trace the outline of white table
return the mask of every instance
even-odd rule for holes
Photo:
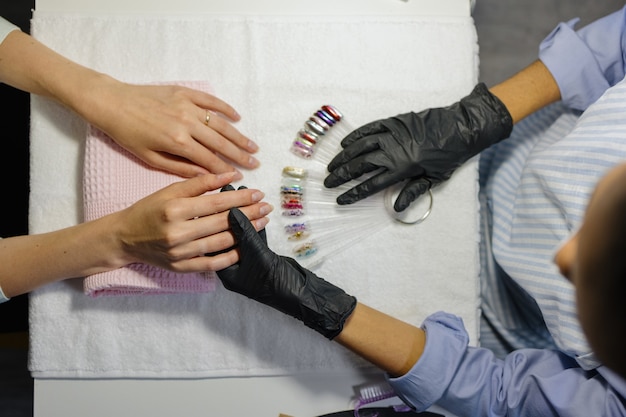
[[[93,0],[89,1],[75,0],[36,0],[35,5],[36,10],[60,12],[137,13],[148,12],[155,13],[184,13],[203,12],[237,14],[255,14],[274,13],[278,12],[288,14],[326,14],[329,9],[334,14],[366,14],[383,15],[387,14],[396,15],[403,14],[428,15],[467,16],[475,1],[461,0],[321,0],[313,2],[305,0],[264,0],[260,1],[246,0],[212,0],[208,2],[197,0],[178,0],[174,3],[163,0],[134,0],[130,1],[120,0]]]
[[[354,394],[353,387],[368,380],[369,376],[356,372],[339,376],[321,374],[262,377],[167,380],[125,379],[101,380],[53,379],[35,379],[34,417],[61,416],[170,416],[174,415],[195,416],[277,416],[282,413],[299,417],[310,417],[351,407],[350,400]],[[150,0],[36,0],[36,10],[65,13],[80,12],[113,13],[177,13],[202,12],[239,14],[243,13],[260,14],[279,11],[288,14],[314,14],[332,7],[334,13],[385,14],[402,14],[468,16],[472,7],[468,0],[330,0],[316,1],[314,11],[310,6],[312,2],[303,0],[178,0],[174,2]]]

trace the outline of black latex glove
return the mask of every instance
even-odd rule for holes
[[[344,149],[329,163],[328,168],[330,173],[324,181],[326,187],[332,188],[381,168],[383,170],[337,197],[337,203],[341,205],[351,204],[404,180],[410,179],[404,186],[394,204],[395,212],[403,211],[418,197],[432,186],[447,180],[460,165],[489,146],[509,136],[513,126],[512,118],[503,103],[488,91],[484,83],[479,83],[472,93],[449,107],[428,109],[418,113],[409,113],[369,123],[357,129],[344,138],[341,144]]]
[[[220,191],[221,192],[229,191],[233,191],[236,189],[230,184],[225,185]],[[258,232],[261,236],[266,243],[266,233],[265,228]],[[247,189],[248,187],[244,186],[246,185],[242,185],[237,188],[237,190]]]
[[[233,247],[232,247],[225,249],[215,252],[209,253],[207,253],[203,256],[214,256],[225,253],[233,249]],[[226,184],[219,192],[233,191],[236,189],[230,184]],[[266,234],[265,229],[262,229],[262,230],[258,232],[262,237],[265,241],[266,239]],[[243,185],[242,185],[237,188],[237,190],[247,189],[247,187]]]
[[[356,306],[356,298],[347,294],[341,289],[317,276],[312,272],[300,266],[294,259],[277,255],[269,249],[265,241],[257,232],[246,216],[237,207],[229,211],[229,222],[240,251],[240,262],[216,273],[226,288],[260,302],[302,321],[305,325],[320,333],[328,339],[332,339],[342,331],[344,323]]]

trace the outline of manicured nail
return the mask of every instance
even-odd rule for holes
[[[251,140],[249,141],[248,142],[247,147],[249,151],[254,152],[258,151],[259,148],[257,144]]]
[[[227,172],[221,173],[216,176],[216,178],[220,180],[225,179],[233,179],[236,173],[236,171],[231,171]]]
[[[274,208],[271,204],[267,204],[260,208],[260,212],[262,215],[266,215],[272,212]]]
[[[217,179],[222,180],[226,180],[235,181],[239,180],[243,178],[243,175],[238,171],[229,171],[227,172],[221,173],[216,176]]]
[[[248,163],[250,167],[254,168],[258,167],[260,163],[259,162],[257,159],[251,156],[249,159]]]
[[[269,223],[270,219],[268,217],[264,217],[255,221],[257,230],[261,230],[262,229]]]
[[[252,200],[256,202],[262,200],[265,194],[264,193],[260,191],[257,191],[252,194]]]

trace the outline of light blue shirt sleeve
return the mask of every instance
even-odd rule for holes
[[[610,87],[622,80],[625,75],[626,11],[625,7],[588,25],[577,31],[574,28],[579,19],[573,19],[566,23],[560,23],[541,43],[539,49],[539,58],[547,67],[555,79],[559,87],[563,102],[571,108],[578,110],[585,110],[590,104],[594,102]]]
[[[1,17],[0,18],[0,44],[10,32],[14,30],[21,30],[17,26],[11,23],[5,19]]]
[[[440,312],[432,315],[425,320],[423,327],[426,333],[426,344],[422,357],[407,374],[397,378],[389,378],[389,383],[404,402],[419,411],[424,411],[434,403],[460,417],[465,416],[626,416],[626,381],[604,367],[591,371],[586,371],[579,367],[575,360],[555,350],[526,349],[513,352],[503,360],[497,359],[489,349],[468,347],[469,337],[460,318],[447,313]]]

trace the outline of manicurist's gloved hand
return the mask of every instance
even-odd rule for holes
[[[240,262],[216,273],[226,288],[260,302],[302,321],[305,325],[322,334],[328,339],[332,339],[342,331],[344,323],[356,307],[356,298],[347,294],[343,290],[320,278],[310,271],[302,267],[293,259],[277,255],[268,248],[265,239],[257,232],[248,219],[239,209],[234,208],[229,211],[228,219],[240,251]]]
[[[428,109],[418,113],[408,113],[369,123],[357,129],[344,138],[341,144],[344,149],[329,163],[328,168],[330,173],[324,181],[325,186],[332,188],[359,177],[364,174],[382,168],[380,172],[339,196],[336,201],[341,205],[351,204],[404,180],[409,179],[394,203],[395,212],[403,211],[418,197],[432,186],[447,180],[460,165],[489,146],[509,136],[514,123],[504,104],[481,83],[467,96],[449,107]]]

